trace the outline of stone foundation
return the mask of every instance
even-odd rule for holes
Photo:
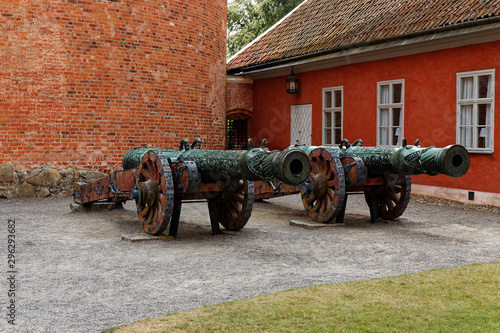
[[[100,179],[106,176],[107,174],[92,170],[78,169],[70,167],[60,170],[47,166],[43,166],[30,170],[23,171],[17,170],[9,164],[0,165],[0,198],[4,198],[11,199],[25,197],[40,197],[55,196],[60,197],[72,195],[73,190],[73,183],[77,181],[90,182]]]

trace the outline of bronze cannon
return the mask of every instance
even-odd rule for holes
[[[200,149],[202,140],[197,139],[190,147],[185,139],[181,142],[179,149],[164,149],[134,148],[125,153],[122,161],[124,170],[115,171],[107,177],[91,183],[74,183],[73,202],[84,205],[99,201],[109,201],[122,202],[135,199],[139,220],[143,230],[150,235],[162,234],[170,223],[169,235],[176,237],[177,233],[182,202],[194,199],[207,199],[213,235],[220,232],[219,223],[229,230],[238,230],[244,227],[250,217],[254,200],[254,181],[266,181],[286,183],[291,186],[301,184],[307,179],[310,172],[310,165],[306,153],[301,149],[292,147],[283,151],[270,151],[265,146],[265,140],[260,148],[250,147],[247,151],[238,150],[228,151]]]
[[[420,147],[418,139],[414,145],[408,145],[404,139],[402,147],[362,147],[362,140],[356,140],[352,145],[345,138],[338,147],[304,146],[296,146],[308,155],[311,171],[305,182],[299,186],[281,183],[255,182],[255,199],[263,199],[290,194],[301,193],[303,205],[309,217],[314,221],[324,223],[343,222],[348,194],[363,193],[370,210],[370,215],[373,223],[380,218],[388,220],[395,219],[404,212],[410,200],[411,186],[411,176],[420,174],[435,175],[442,174],[452,177],[462,177],[467,171],[470,164],[469,154],[465,148],[459,145],[451,145],[444,148],[429,147],[425,148]]]

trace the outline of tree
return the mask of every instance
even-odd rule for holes
[[[233,55],[246,45],[252,41],[300,4],[304,0],[234,0],[228,3],[228,57]]]

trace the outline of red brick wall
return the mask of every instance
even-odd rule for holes
[[[251,136],[256,143],[267,137],[269,149],[282,149],[290,145],[290,110],[292,105],[312,104],[312,145],[322,145],[322,88],[343,86],[344,113],[343,130],[344,137],[352,142],[359,138],[363,139],[365,147],[376,145],[377,116],[377,81],[405,79],[404,134],[411,145],[419,138],[422,146],[434,146],[443,147],[456,142],[456,74],[462,72],[497,69],[495,77],[495,104],[500,102],[500,76],[497,71],[500,66],[500,42],[493,42],[409,56],[350,65],[317,71],[296,74],[300,81],[300,95],[286,94],[285,89],[286,76],[268,79],[255,80],[253,86],[253,114],[249,124]],[[483,154],[471,153],[471,164],[468,173],[460,178],[452,178],[442,175],[433,177],[423,175],[412,177],[414,183],[427,185],[496,193],[500,193],[500,119],[497,111],[495,119],[495,154]]]
[[[224,145],[225,114],[226,0],[196,1],[173,0],[163,1],[102,0],[32,1],[2,1],[0,8],[0,164],[12,164],[15,168],[29,169],[45,164],[60,168],[67,165],[104,170],[108,167],[120,167],[122,154],[133,146],[176,147],[181,139],[201,137],[205,147],[222,149]]]

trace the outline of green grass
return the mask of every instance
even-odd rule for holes
[[[132,332],[388,332],[500,332],[500,262],[481,264],[371,280],[318,286],[288,291],[170,314],[162,318],[149,319],[110,330],[115,333]]]

